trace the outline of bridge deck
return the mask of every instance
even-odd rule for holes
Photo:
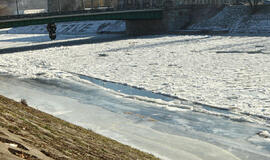
[[[61,22],[78,21],[99,20],[140,20],[161,19],[162,17],[162,9],[148,9],[146,10],[136,10],[118,11],[114,11],[96,12],[94,13],[90,11],[84,11],[65,13],[46,13],[40,14],[26,15],[10,16],[0,17],[0,29],[3,28],[17,27],[22,26],[35,25],[46,24],[54,22],[54,23]]]

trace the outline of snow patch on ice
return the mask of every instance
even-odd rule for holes
[[[270,133],[267,131],[262,131],[258,133],[259,136],[265,138],[270,138]]]

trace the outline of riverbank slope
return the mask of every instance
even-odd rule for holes
[[[153,156],[132,148],[126,145],[123,145],[115,141],[99,135],[89,130],[74,125],[37,110],[28,106],[26,100],[20,103],[4,97],[0,95],[0,159],[6,160],[27,159],[81,159],[79,160],[88,159],[158,159]]]

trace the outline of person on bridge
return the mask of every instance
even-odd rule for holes
[[[49,36],[51,40],[55,40],[56,38],[56,32],[57,28],[55,23],[49,23],[47,26],[47,31],[49,32]]]

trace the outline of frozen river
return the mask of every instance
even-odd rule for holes
[[[121,142],[151,153],[164,159],[172,159],[179,160],[179,157],[186,160],[218,160],[254,160],[254,159],[267,160],[270,158],[270,149],[269,140],[257,135],[259,131],[269,131],[269,128],[255,126],[257,125],[244,122],[235,122],[225,118],[194,112],[188,109],[178,109],[170,110],[162,105],[130,99],[126,96],[113,91],[110,91],[90,83],[80,83],[54,80],[28,79],[19,79],[5,75],[0,75],[1,94],[19,101],[23,97],[30,105],[42,111],[46,112],[75,124],[79,125]],[[143,91],[137,90],[138,94],[143,93]]]
[[[129,145],[154,154],[164,159],[183,159],[226,160],[235,159],[252,160],[256,159],[265,160],[270,159],[270,138],[258,136],[261,131],[270,131],[268,126],[270,118],[270,90],[269,72],[270,62],[269,36],[181,36],[173,35],[151,36],[133,38],[120,35],[60,35],[57,41],[49,41],[48,36],[43,34],[0,34],[0,72],[4,74],[0,75],[0,94],[18,100],[25,98],[30,105],[58,117]]]
[[[237,35],[215,36],[202,35],[192,36],[168,35],[137,37],[126,37],[119,35],[62,35],[58,36],[58,40],[51,42],[46,34],[0,34],[0,72],[6,73],[24,78],[69,79],[81,80],[73,73],[87,76],[145,89],[146,90],[176,97],[181,100],[186,100],[185,103],[200,104],[214,108],[226,110],[238,116],[229,117],[232,119],[244,120],[265,125],[269,125],[270,113],[270,69],[270,41],[268,36],[251,36]],[[214,110],[210,111],[201,107],[194,107],[193,109],[204,113],[224,116],[228,116]],[[173,101],[171,105],[178,106],[183,105],[182,101]]]

